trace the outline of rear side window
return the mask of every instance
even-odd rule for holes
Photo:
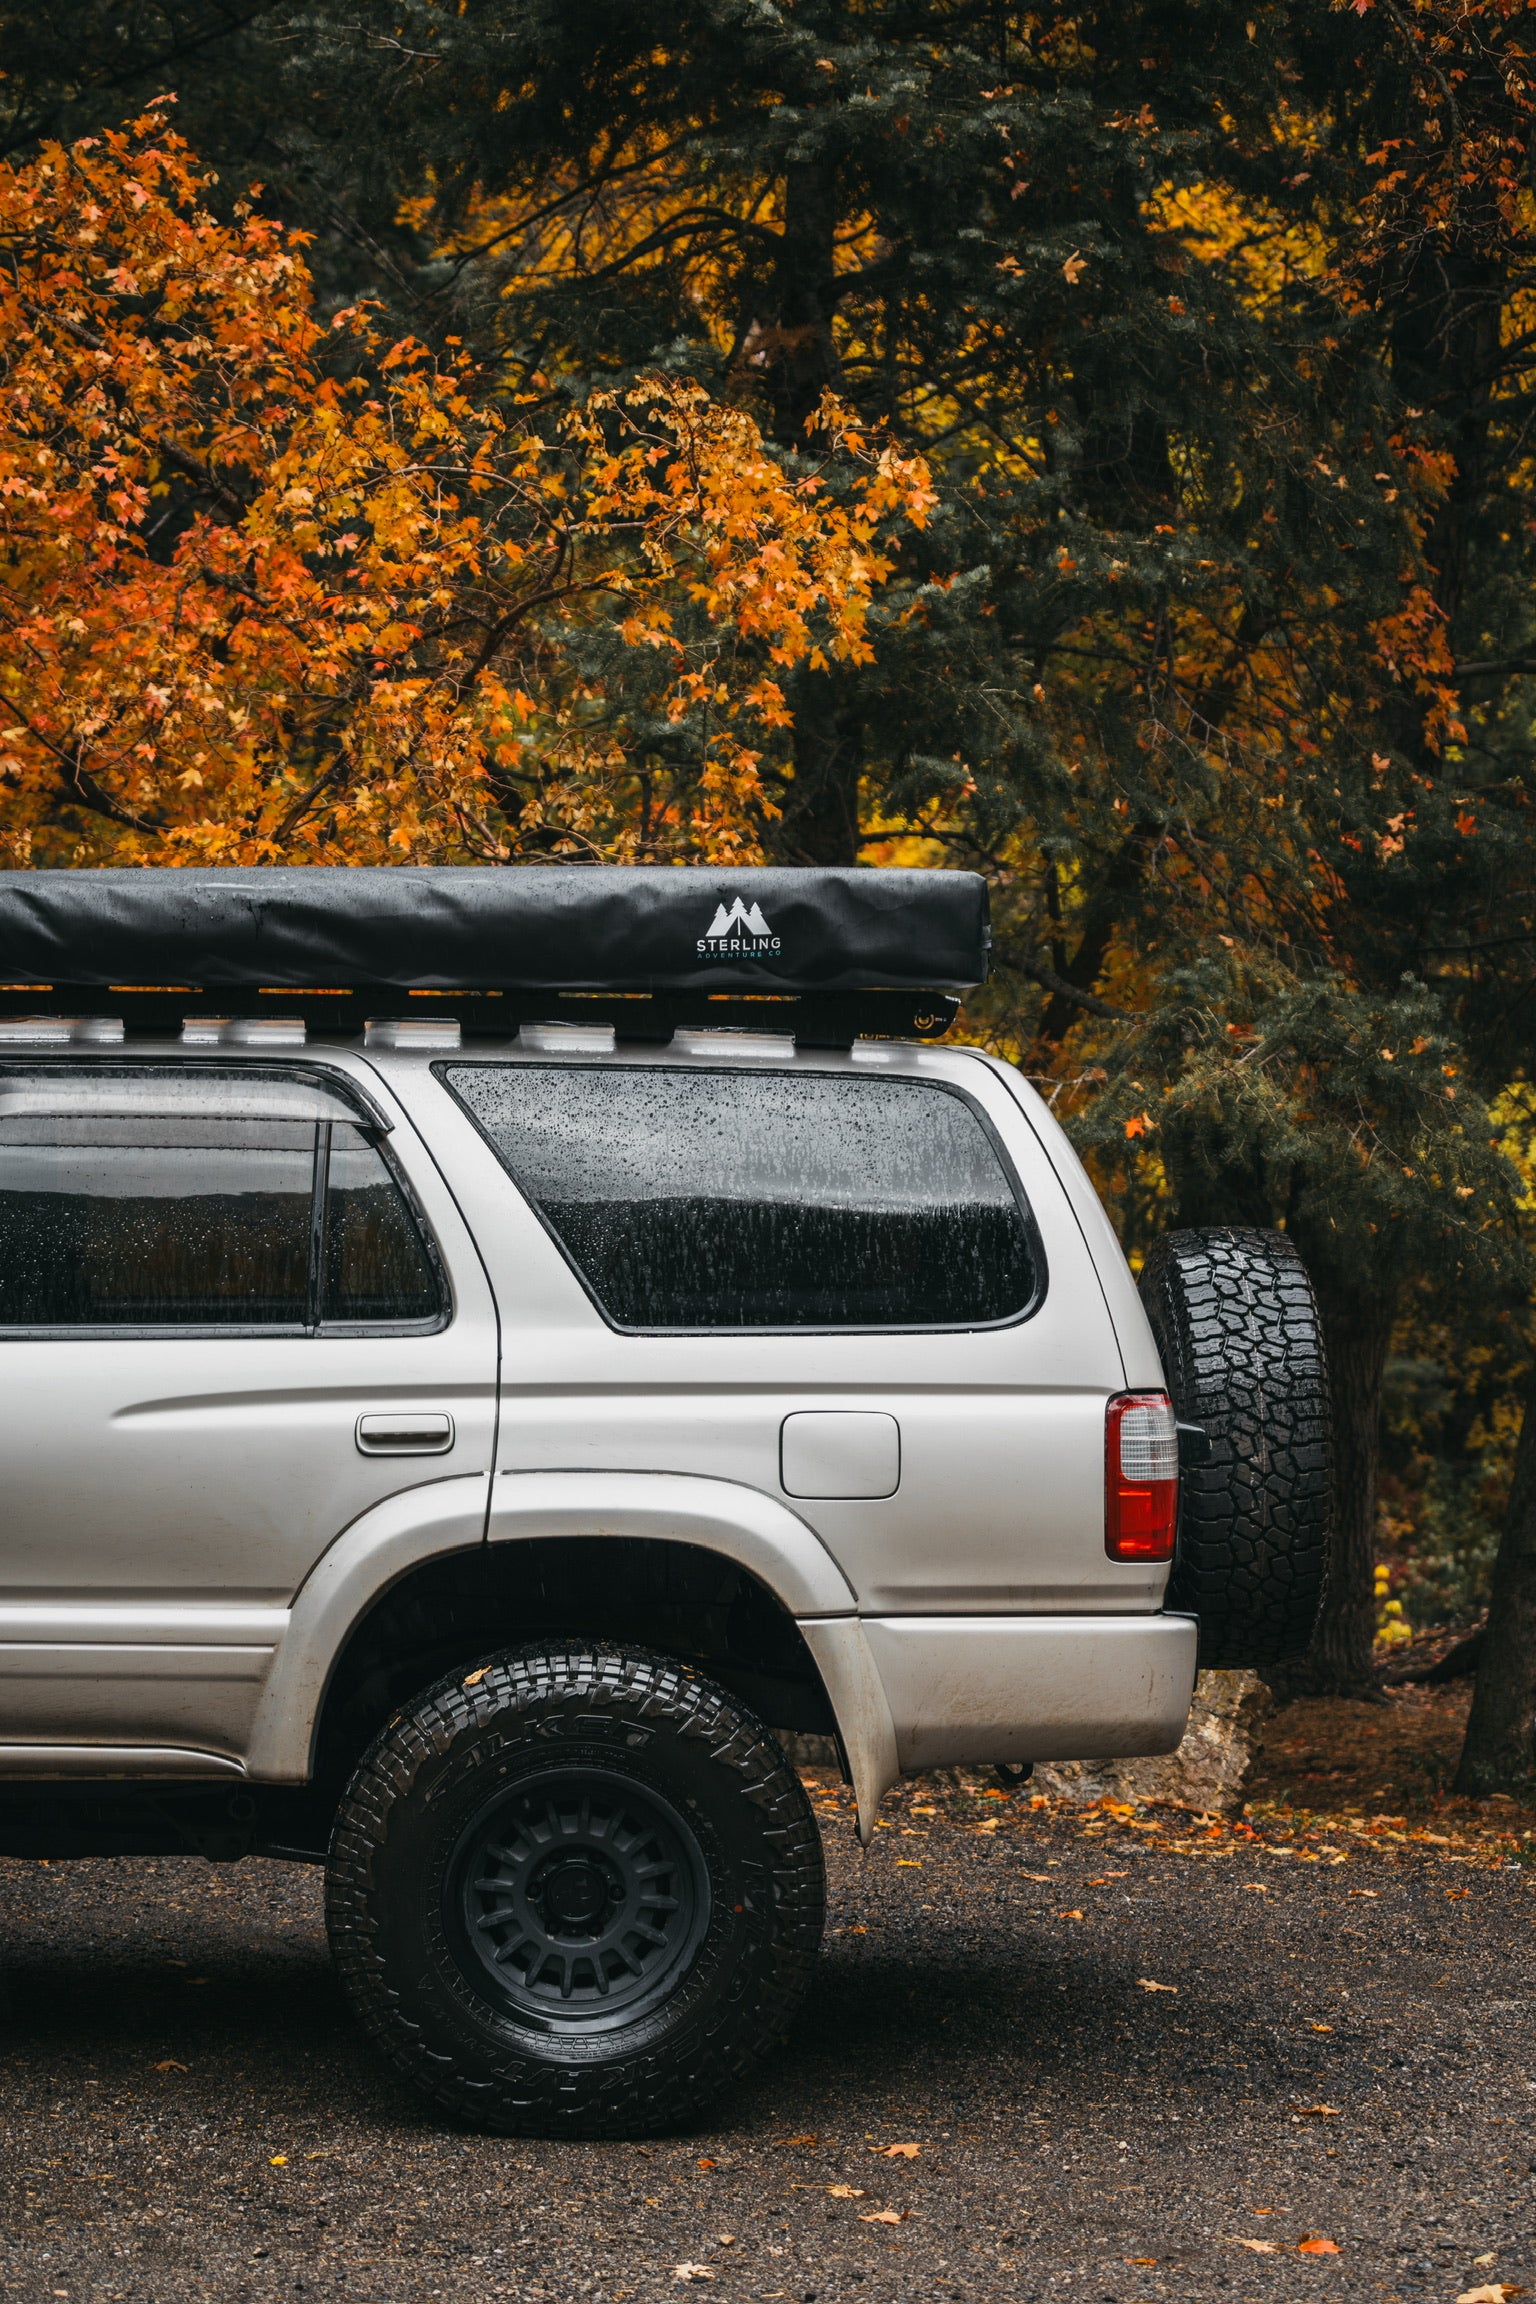
[[[442,1295],[422,1233],[381,1155],[362,1130],[343,1123],[242,1119],[0,1114],[0,1328],[218,1328],[308,1331],[336,1324],[436,1323]]]
[[[374,1324],[432,1320],[439,1312],[439,1291],[420,1231],[379,1149],[357,1128],[336,1124],[330,1130],[320,1317],[324,1321]]]
[[[445,1065],[441,1071],[615,1325],[639,1330],[898,1329],[973,1327],[1019,1318],[1039,1300],[1045,1274],[1032,1219],[986,1121],[964,1095],[936,1084],[806,1072],[765,1074],[646,1066]]]

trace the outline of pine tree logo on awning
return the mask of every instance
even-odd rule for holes
[[[738,894],[727,907],[723,899],[717,906],[708,931],[696,942],[699,956],[718,957],[747,957],[779,953],[782,941],[774,934],[757,901],[747,903]]]

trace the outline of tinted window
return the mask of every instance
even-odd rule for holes
[[[847,1075],[532,1065],[446,1065],[441,1072],[563,1246],[606,1313],[620,1325],[642,1329],[957,1328],[1018,1317],[1035,1299],[1040,1280],[1029,1217],[983,1121],[965,1098],[937,1085]]]
[[[330,1122],[163,1117],[0,1115],[0,1328],[206,1327],[311,1329],[318,1323],[400,1324],[436,1321],[442,1308],[438,1279],[425,1239],[384,1157],[360,1127]],[[316,1178],[326,1185],[317,1222]]]
[[[315,1129],[311,1123],[157,1119],[0,1117],[0,1324],[15,1326],[302,1325],[308,1316]]]
[[[423,1239],[379,1150],[357,1128],[337,1124],[331,1131],[325,1237],[325,1282],[321,1317],[341,1322],[384,1322],[431,1319],[438,1311],[438,1289]]]

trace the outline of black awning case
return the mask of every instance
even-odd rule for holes
[[[883,987],[964,992],[987,972],[987,890],[980,876],[963,872],[843,868],[583,867],[410,867],[400,866],[0,872],[0,985],[27,985],[550,990],[824,993]]]

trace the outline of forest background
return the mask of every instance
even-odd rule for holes
[[[1536,1662],[1536,1360],[1532,1345],[1536,1015],[1536,19],[1513,0],[1134,0],[1023,9],[1001,0],[135,0],[0,8],[0,742],[0,840],[7,863],[602,860],[958,863],[991,883],[999,964],[967,1027],[1026,1066],[1084,1149],[1133,1256],[1170,1223],[1283,1223],[1304,1251],[1329,1331],[1339,1475],[1336,1571],[1323,1625],[1291,1688],[1369,1693],[1386,1643],[1493,1608],[1460,1783],[1474,1794],[1530,1782]]]

